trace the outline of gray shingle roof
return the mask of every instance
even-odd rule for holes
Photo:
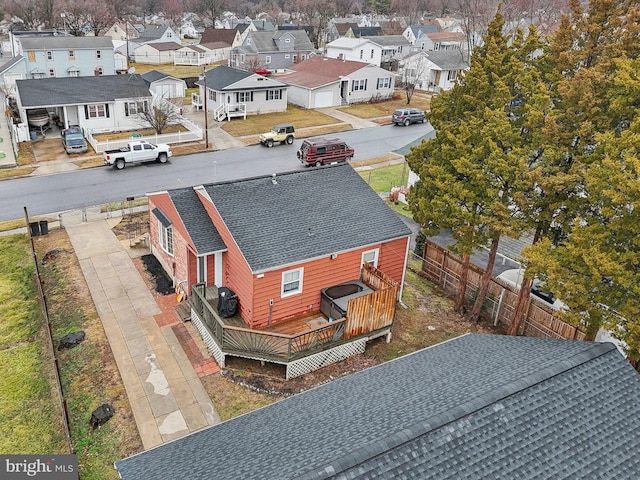
[[[225,251],[227,248],[214,225],[211,221],[203,205],[194,189],[190,187],[188,188],[179,189],[169,191],[169,195],[184,224],[199,255],[221,251]]]
[[[343,378],[116,463],[122,480],[142,480],[162,478],[205,479],[213,478],[278,479],[362,478],[371,479],[407,478],[434,479],[559,479],[563,478],[636,479],[640,475],[638,398],[640,394],[640,377],[611,344],[469,334]]]
[[[107,75],[103,76],[90,76],[17,80],[16,85],[23,108],[24,107],[84,104],[94,102],[111,102],[116,99],[133,98],[145,98],[150,96],[148,85],[140,75]]]
[[[271,175],[209,185],[205,188],[254,273],[266,270],[389,240],[412,234],[406,226],[350,165],[341,165],[278,174],[274,186]]]
[[[410,42],[402,35],[381,35],[377,36],[363,36],[361,37],[370,40],[374,43],[382,47],[391,46],[409,46]]]
[[[255,74],[247,71],[225,66],[217,66],[217,67],[206,72],[207,89],[210,89],[220,91],[228,86]]]
[[[37,50],[78,49],[113,49],[113,45],[111,37],[89,36],[78,37],[72,36],[49,36],[45,37],[39,36],[34,37],[22,36],[19,39],[24,50]]]
[[[290,35],[294,37],[293,51],[310,51],[314,49],[313,45],[309,39],[307,33],[303,30],[287,30],[283,31],[265,31],[249,32],[247,39],[244,44],[245,49],[250,38],[251,42],[251,48],[255,51],[259,53],[279,52],[280,50],[274,39],[286,35]]]
[[[159,80],[167,78],[170,78],[178,80],[177,78],[163,72],[156,70],[152,70],[148,72],[141,75],[148,83],[152,83]]]

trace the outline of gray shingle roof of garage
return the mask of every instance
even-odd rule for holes
[[[206,479],[215,478],[270,479],[364,478],[369,479],[411,478],[429,479],[532,478],[584,478],[637,479],[640,473],[638,399],[640,395],[640,377],[611,344],[530,338],[469,334],[335,381],[115,463],[122,480],[142,480],[162,478]]]
[[[247,38],[252,40],[252,46],[258,53],[280,52],[281,50],[275,42],[274,39],[289,34],[294,37],[293,51],[302,51],[313,50],[313,44],[311,43],[307,34],[304,30],[287,30],[283,31],[264,31],[250,32]]]
[[[180,189],[169,191],[169,195],[184,224],[199,255],[227,250],[226,246],[212,222],[197,194],[192,187]]]
[[[140,75],[128,75],[92,76],[18,80],[16,84],[20,99],[23,107],[82,104],[96,102],[110,102],[117,99],[130,98],[141,98],[150,96],[148,85]]]
[[[26,36],[20,36],[19,39],[24,50],[37,50],[82,49],[113,49],[113,43],[111,37],[91,36],[84,36],[80,37],[70,36],[36,36],[32,37]]]
[[[167,78],[170,78],[175,80],[179,80],[177,78],[163,72],[156,70],[152,70],[148,72],[141,75],[148,83],[152,83],[159,80]]]
[[[277,184],[273,185],[271,176],[266,176],[208,185],[205,188],[253,271],[258,272],[397,238],[410,235],[410,231],[398,217],[355,171],[347,164],[338,165],[279,174],[275,177]]]

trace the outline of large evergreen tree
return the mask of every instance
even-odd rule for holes
[[[472,56],[470,69],[452,90],[434,98],[429,118],[436,132],[435,138],[413,149],[408,156],[409,165],[421,178],[410,191],[409,202],[416,219],[423,224],[427,234],[451,228],[455,241],[452,250],[463,258],[463,265],[455,307],[458,311],[464,307],[469,260],[473,249],[491,244],[489,260],[484,278],[476,296],[472,317],[477,320],[489,284],[499,240],[503,234],[516,235],[523,226],[523,216],[516,197],[529,188],[531,166],[539,156],[543,138],[540,133],[544,110],[549,108],[549,100],[533,64],[533,53],[539,48],[539,40],[533,27],[526,38],[520,32],[511,39],[503,34],[503,19],[499,10],[490,24],[482,47],[477,48]]]

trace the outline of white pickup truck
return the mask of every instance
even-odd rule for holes
[[[119,149],[106,151],[104,153],[104,161],[105,165],[113,166],[117,169],[123,169],[125,165],[129,165],[147,162],[156,161],[164,164],[172,154],[169,145],[163,144],[154,145],[145,141],[130,141],[127,146]]]

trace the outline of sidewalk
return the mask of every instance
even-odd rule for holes
[[[179,340],[187,343],[190,337],[183,324],[178,328],[169,328],[172,322],[167,317],[175,305],[173,295],[171,304],[162,309],[142,279],[129,254],[113,233],[107,219],[68,227],[67,232],[81,266],[121,375],[144,448],[151,448],[220,422],[220,418],[192,363],[195,358],[190,344],[186,354]],[[202,364],[198,366],[201,373],[212,373],[208,366]]]
[[[10,134],[6,116],[2,115],[0,119],[0,168],[7,167],[12,167],[16,166],[16,158],[12,147]]]

